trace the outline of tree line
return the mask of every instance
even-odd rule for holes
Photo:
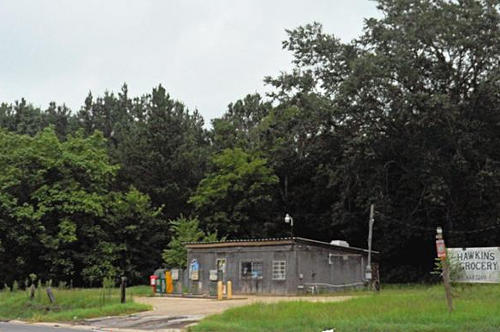
[[[88,286],[109,275],[127,275],[134,282],[142,282],[163,260],[169,261],[167,246],[181,247],[176,231],[184,228],[197,239],[279,237],[291,234],[282,219],[287,212],[295,218],[295,235],[326,241],[344,239],[354,246],[366,247],[369,204],[375,204],[374,249],[381,251],[381,277],[383,281],[429,280],[435,254],[434,235],[436,226],[443,226],[449,246],[498,246],[500,199],[500,6],[496,0],[378,0],[382,17],[366,19],[361,37],[345,43],[315,23],[289,30],[282,47],[293,55],[293,70],[264,80],[273,88],[269,95],[250,94],[228,105],[223,115],[206,126],[202,116],[169,95],[161,85],[138,97],[130,97],[126,84],[118,93],[108,92],[95,98],[90,92],[78,112],[53,103],[43,110],[23,100],[0,107],[0,281],[10,283],[33,273],[46,279],[70,280]]]

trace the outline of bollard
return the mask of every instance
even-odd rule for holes
[[[227,299],[231,299],[232,297],[232,283],[231,281],[227,281]]]
[[[222,281],[218,281],[217,286],[217,298],[218,300],[222,300],[223,298],[223,283]]]

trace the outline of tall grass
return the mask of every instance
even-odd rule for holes
[[[42,286],[37,291],[34,299],[30,300],[28,292],[20,290],[12,291],[5,290],[0,293],[0,320],[19,319],[33,321],[67,321],[93,317],[124,314],[140,311],[151,310],[150,306],[133,302],[133,295],[142,292],[144,288],[139,288],[139,291],[134,291],[134,287],[127,289],[127,303],[120,304],[119,289],[109,287],[101,289],[96,288],[90,289],[64,289],[52,288],[56,301],[52,305]]]
[[[307,302],[283,302],[272,304],[257,303],[252,305],[228,310],[222,314],[208,317],[192,329],[192,331],[317,331],[334,328],[336,332],[349,331],[426,331],[447,332],[463,331],[486,332],[500,331],[500,285],[478,285],[474,286],[455,288],[455,311],[450,314],[447,309],[444,291],[442,286],[407,288],[409,287],[387,289],[378,294],[367,295],[344,302],[319,303]]]

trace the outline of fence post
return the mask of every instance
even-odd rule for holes
[[[121,288],[120,286],[121,294],[121,303],[125,303],[126,301],[126,290],[127,278],[124,276],[122,276],[121,281]]]
[[[55,302],[55,297],[52,291],[50,285],[48,288],[47,286],[46,292],[51,304],[54,304]]]

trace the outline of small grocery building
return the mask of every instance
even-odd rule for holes
[[[344,241],[334,241],[330,243],[297,237],[253,240],[238,240],[203,243],[199,242],[186,244],[189,279],[192,287],[196,288],[199,292],[208,294],[218,280],[231,281],[233,293],[238,294],[261,294],[290,295],[331,291],[351,287],[360,287],[366,284],[365,272],[368,260],[368,250],[351,247]],[[378,252],[372,250],[372,267],[374,279],[378,279]]]

